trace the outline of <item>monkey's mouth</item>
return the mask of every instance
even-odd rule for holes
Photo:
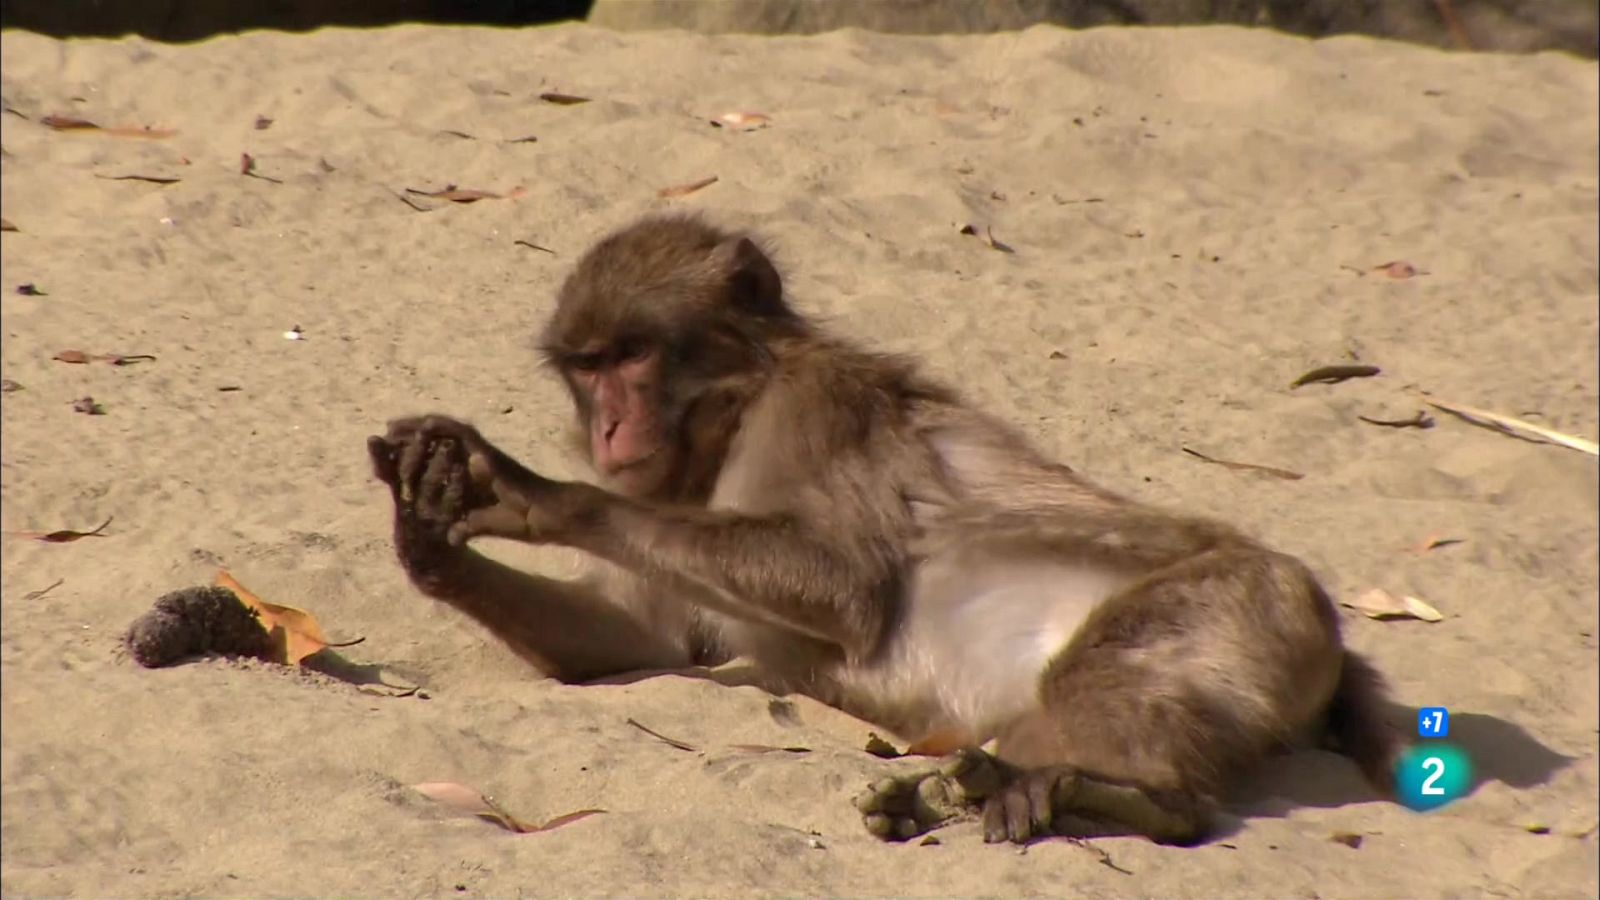
[[[659,444],[644,454],[627,460],[607,459],[602,465],[602,471],[609,476],[616,476],[638,471],[661,455],[664,446]]]

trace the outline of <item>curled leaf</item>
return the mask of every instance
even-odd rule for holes
[[[339,643],[331,642],[323,633],[318,622],[309,612],[293,607],[265,602],[245,588],[225,570],[218,570],[214,584],[232,590],[246,606],[257,611],[261,623],[271,634],[278,657],[275,661],[289,665],[300,665],[304,659],[329,647],[349,646],[361,640]]]
[[[869,732],[864,747],[865,752],[883,759],[895,759],[903,755],[895,746],[874,732]]]
[[[665,187],[657,191],[660,198],[671,198],[683,196],[693,193],[719,181],[718,176],[713,175],[699,180],[687,183]]]
[[[731,749],[749,753],[760,754],[779,752],[794,754],[803,754],[811,752],[810,748],[798,746],[787,746],[783,747],[757,744],[731,744]]]
[[[1411,596],[1397,597],[1380,588],[1374,588],[1350,600],[1341,601],[1343,605],[1356,610],[1373,619],[1412,618],[1432,623],[1440,621],[1445,617],[1440,612],[1422,600]]]
[[[86,353],[80,350],[68,349],[59,352],[52,357],[53,360],[71,364],[85,364],[89,362],[91,357]]]
[[[157,129],[146,126],[101,126],[89,120],[71,116],[51,115],[39,119],[40,123],[58,131],[97,132],[111,136],[158,139],[168,138],[176,134],[174,130]]]
[[[1378,426],[1396,428],[1411,428],[1428,429],[1434,427],[1435,421],[1423,411],[1419,410],[1413,417],[1406,419],[1381,419],[1360,415],[1356,416],[1361,421]]]
[[[72,402],[72,407],[75,412],[83,413],[91,415],[105,415],[105,411],[104,407],[89,396],[85,396]]]
[[[539,95],[540,99],[553,104],[560,105],[575,105],[590,102],[590,98],[576,95],[567,94],[556,92],[544,92]]]
[[[47,296],[47,294],[32,283],[24,283],[17,286],[16,293],[23,296],[38,297]]]
[[[8,220],[0,217],[0,231],[7,232],[15,232],[20,230],[15,224]]]
[[[89,531],[59,530],[50,532],[16,531],[6,532],[14,536],[24,537],[50,543],[64,543],[73,542],[86,537],[106,537],[104,530],[112,521],[114,517],[108,517],[104,522]]]
[[[258,115],[254,122],[254,129],[259,131],[269,129],[275,120],[265,115]]]
[[[112,176],[96,174],[94,177],[104,180],[125,181],[141,181],[164,186],[180,182],[180,178],[173,176],[164,176],[137,174],[128,174]]]

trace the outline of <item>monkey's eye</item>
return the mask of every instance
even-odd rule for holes
[[[591,372],[598,370],[603,364],[603,355],[599,353],[580,353],[571,355],[568,359],[568,366],[576,371]]]
[[[650,352],[650,346],[646,341],[634,339],[627,339],[618,343],[615,350],[615,355],[618,362],[634,362],[644,359]]]

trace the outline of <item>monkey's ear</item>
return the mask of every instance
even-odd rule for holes
[[[781,279],[776,269],[764,252],[752,241],[745,237],[735,237],[722,242],[711,251],[711,262],[721,274],[727,286],[729,303],[742,311],[761,316],[777,316],[787,314],[788,310],[783,300]]]

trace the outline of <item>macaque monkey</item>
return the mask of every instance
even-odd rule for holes
[[[1274,749],[1327,735],[1387,794],[1399,741],[1383,714],[1384,686],[1372,667],[1342,646],[1335,606],[1306,566],[1218,522],[1160,511],[1098,487],[1034,451],[1017,431],[970,405],[905,359],[872,352],[824,331],[789,305],[777,270],[756,241],[689,215],[650,216],[604,238],[576,263],[541,337],[542,356],[568,387],[597,483],[552,481],[517,463],[470,425],[439,415],[397,420],[367,443],[377,477],[392,488],[397,556],[418,589],[474,618],[542,673],[571,683],[638,669],[710,665],[745,656],[775,681],[913,740],[952,744],[956,751],[927,773],[881,779],[856,800],[870,833],[901,841],[958,818],[977,816],[986,841],[1026,841],[1042,835],[1140,834],[1170,844],[1203,839],[1210,810],[1230,781]],[[472,550],[469,541],[484,536],[577,548],[596,564],[583,580],[556,580],[510,568]]]

